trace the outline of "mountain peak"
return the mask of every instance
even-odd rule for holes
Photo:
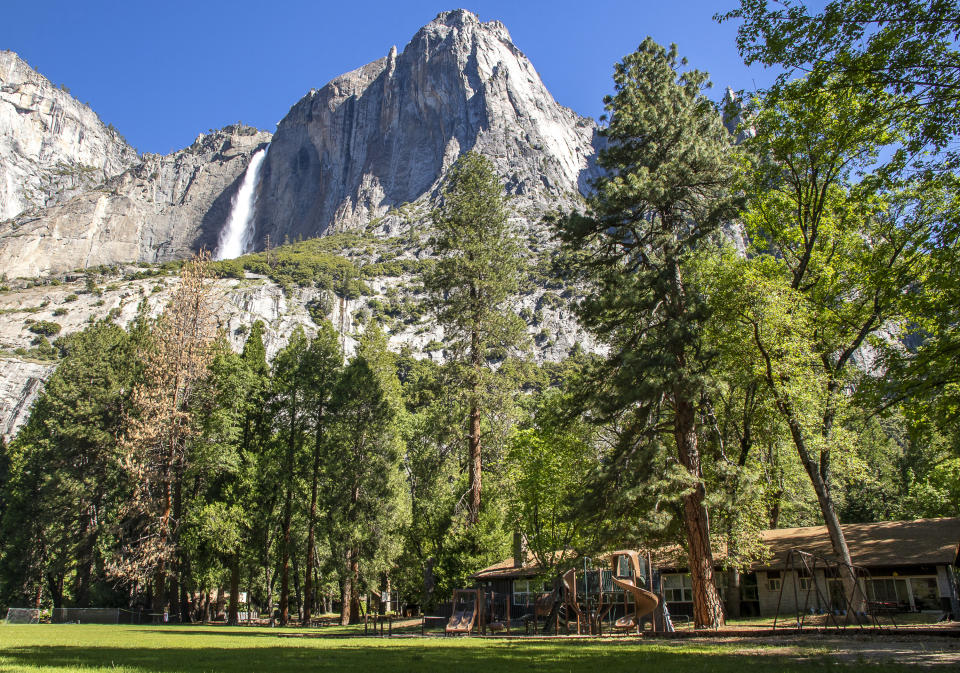
[[[457,9],[440,13],[417,33],[414,40],[421,35],[428,34],[444,37],[451,31],[462,33],[471,33],[478,30],[492,35],[496,38],[512,46],[512,39],[508,30],[502,22],[495,20],[482,22],[476,14],[464,9]]]
[[[519,206],[530,212],[573,204],[594,174],[594,123],[557,104],[530,62],[513,43],[505,26],[498,21],[481,22],[474,13],[461,9],[442,13],[418,31],[398,55],[392,48],[388,56],[338,77],[294,106],[279,125],[263,167],[256,218],[256,241],[306,238],[348,228],[360,228],[405,203],[428,202],[435,198],[446,172],[461,154],[472,149],[490,158],[508,192],[520,198]]]

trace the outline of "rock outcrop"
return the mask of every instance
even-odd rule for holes
[[[145,154],[135,165],[89,190],[37,213],[31,210],[0,226],[0,271],[10,277],[29,277],[122,262],[158,262],[187,257],[200,248],[212,249],[229,212],[231,199],[253,152],[270,141],[270,133],[235,124],[211,134],[201,134],[191,146],[169,155]]]
[[[104,125],[95,112],[35,71],[12,51],[0,51],[0,179],[0,221],[10,219],[27,210],[39,210],[63,201],[122,172],[138,161],[137,153],[115,130]]]
[[[11,439],[29,416],[33,402],[43,389],[43,383],[55,369],[55,364],[38,363],[11,358],[0,358],[0,436],[7,440]]]
[[[256,220],[256,238],[262,244],[268,234],[273,242],[363,226],[401,204],[431,199],[447,170],[461,153],[473,149],[491,159],[518,211],[534,220],[543,210],[575,204],[594,172],[596,125],[554,101],[530,62],[512,42],[507,29],[498,21],[483,23],[469,11],[444,12],[417,33],[400,54],[394,46],[386,57],[339,77],[300,100],[279,124],[263,168]]]

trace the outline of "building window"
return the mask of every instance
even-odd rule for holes
[[[781,589],[781,579],[778,577],[768,577],[767,582],[767,589],[772,592],[779,592]]]
[[[867,595],[868,599],[876,602],[893,603],[909,605],[909,598],[906,580],[899,578],[875,578],[866,581]]]
[[[809,592],[814,590],[814,583],[813,578],[807,576],[800,576],[798,579],[799,590],[803,592]]]
[[[630,577],[631,575],[630,560],[627,555],[622,555],[618,557],[617,577],[620,578]]]
[[[535,601],[535,596],[532,584],[529,580],[514,580],[513,585],[513,605],[528,605]]]
[[[674,602],[692,602],[692,582],[690,574],[663,574],[662,581],[664,599],[667,603]]]
[[[914,602],[914,608],[919,611],[926,610],[940,610],[939,590],[938,589],[936,577],[914,577],[909,580]]]

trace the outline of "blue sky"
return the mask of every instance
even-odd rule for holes
[[[361,0],[330,2],[169,1],[165,2],[48,0],[41,2],[8,2],[1,13],[0,47],[16,52],[55,84],[66,84],[76,98],[91,105],[105,122],[114,124],[138,150],[165,153],[189,145],[198,133],[240,120],[271,131],[292,105],[312,87],[318,88],[335,76],[386,55],[392,44],[402,49],[416,31],[442,11],[463,6],[486,20],[498,19],[508,27],[516,45],[527,54],[556,100],[584,115],[596,117],[602,113],[602,96],[611,92],[613,64],[635,49],[647,34],[664,44],[676,42],[693,67],[711,72],[717,98],[726,86],[749,89],[769,83],[773,75],[761,68],[745,68],[735,48],[735,24],[718,25],[711,17],[738,4],[735,0],[639,1],[608,0],[498,1],[430,1],[368,2]]]

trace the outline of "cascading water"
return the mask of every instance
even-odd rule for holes
[[[241,185],[231,202],[231,210],[226,223],[220,235],[214,258],[216,260],[232,259],[240,256],[246,252],[253,238],[253,217],[255,210],[257,195],[256,191],[260,169],[268,148],[264,148],[254,153],[245,172]]]

